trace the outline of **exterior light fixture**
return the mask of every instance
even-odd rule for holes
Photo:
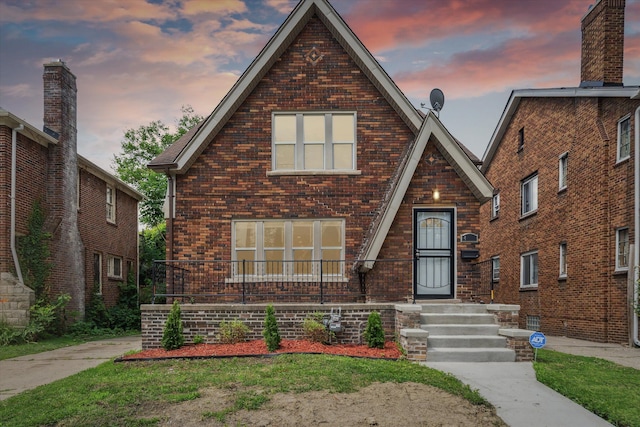
[[[440,198],[440,194],[438,190],[436,188],[433,192],[433,199],[434,201],[438,201]]]

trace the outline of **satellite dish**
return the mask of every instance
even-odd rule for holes
[[[437,112],[438,112],[443,108],[444,102],[444,95],[443,93],[440,89],[436,88],[431,91],[430,96],[430,102],[433,109]]]

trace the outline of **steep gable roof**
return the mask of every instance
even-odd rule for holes
[[[481,170],[484,174],[487,172],[509,125],[519,106],[521,99],[526,98],[574,98],[597,97],[619,97],[635,99],[640,99],[640,88],[637,86],[627,86],[624,87],[555,88],[543,89],[521,89],[512,91],[505,107],[483,156]]]
[[[388,197],[374,222],[371,238],[364,243],[359,259],[367,261],[360,267],[366,270],[371,269],[391,227],[427,145],[430,140],[434,142],[441,153],[480,202],[485,202],[493,196],[493,188],[477,167],[475,163],[467,154],[456,139],[450,134],[434,113],[430,111],[423,122],[418,135],[401,166],[401,170],[391,187]]]
[[[194,130],[185,135],[148,164],[150,168],[159,171],[173,170],[177,173],[185,173],[205,148],[213,139],[279,58],[295,39],[311,18],[316,14],[345,50],[413,132],[417,132],[422,124],[422,117],[379,64],[328,2],[327,0],[302,0],[291,13],[275,34],[211,114]]]

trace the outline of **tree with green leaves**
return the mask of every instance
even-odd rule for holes
[[[130,129],[125,132],[124,139],[121,144],[121,152],[114,156],[113,167],[118,178],[127,183],[146,197],[140,203],[140,220],[142,224],[152,227],[164,222],[164,216],[162,210],[167,184],[167,179],[165,175],[157,173],[147,168],[147,164],[199,122],[203,120],[202,116],[196,114],[191,106],[181,107],[182,117],[177,120],[175,131],[161,121],[153,121],[136,129]]]
[[[273,352],[280,347],[281,339],[275,315],[275,310],[273,305],[269,304],[266,308],[266,312],[264,324],[263,334],[267,348],[269,352]]]

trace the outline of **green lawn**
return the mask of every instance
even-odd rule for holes
[[[602,359],[570,355],[558,352],[540,349],[534,367],[538,381],[557,391],[567,397],[616,426],[640,427],[640,371],[629,367],[624,367]]]
[[[238,390],[234,408],[259,408],[273,393],[324,390],[335,392],[351,392],[375,382],[417,382],[432,385],[464,398],[475,404],[491,407],[479,394],[450,375],[405,361],[387,361],[320,355],[283,355],[273,358],[248,358],[115,363],[109,362],[62,380],[19,394],[0,403],[0,426],[38,426],[43,425],[90,426],[139,426],[156,424],[161,420],[137,417],[139,408],[151,405],[164,405],[199,398],[200,390],[208,386]],[[259,385],[263,393],[259,396],[247,396],[246,388]],[[201,417],[225,417],[224,413],[219,414],[205,413]]]

